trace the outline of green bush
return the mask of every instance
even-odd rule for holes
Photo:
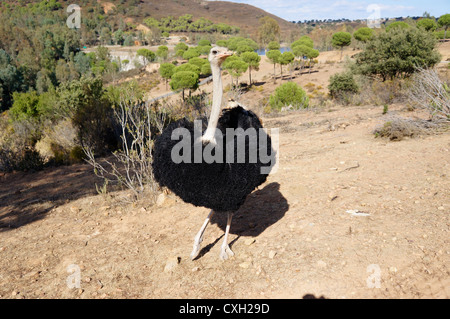
[[[440,61],[441,57],[439,53],[435,50],[436,40],[432,34],[422,29],[412,28],[392,27],[389,32],[379,34],[373,40],[369,41],[364,51],[356,55],[356,63],[353,71],[361,74],[379,77],[383,80],[408,77],[414,73],[417,67],[421,67],[425,68],[432,67]]]
[[[306,108],[309,106],[309,99],[306,93],[300,86],[293,82],[289,82],[280,86],[275,90],[274,94],[270,96],[269,103],[272,109],[280,110],[284,107],[291,106],[295,109]]]
[[[106,91],[103,85],[101,78],[88,78],[82,77],[80,80],[71,82],[60,86],[57,91],[59,97],[58,102],[61,111],[65,111],[66,115],[70,117],[77,130],[79,143],[83,146],[93,148],[96,154],[103,154],[107,151],[117,148],[117,139],[115,127],[116,123],[113,120],[113,101],[105,95]]]
[[[343,73],[339,73],[334,75],[330,77],[330,83],[328,87],[331,97],[337,99],[341,98],[349,94],[353,94],[358,92],[359,88],[352,74],[348,72]]]

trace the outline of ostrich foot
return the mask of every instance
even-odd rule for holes
[[[195,259],[198,255],[200,251],[201,244],[203,240],[203,235],[206,228],[209,223],[210,219],[214,213],[214,212],[215,211],[211,210],[208,216],[204,222],[200,230],[197,234],[194,239],[194,242],[193,249],[190,255],[191,260]]]
[[[224,261],[225,260],[226,260],[230,257],[234,256],[234,254],[232,250],[230,248],[228,244],[228,237],[230,229],[232,218],[233,214],[229,212],[227,220],[227,224],[224,239],[221,248],[220,259]]]
[[[194,240],[193,250],[192,251],[190,255],[191,260],[194,260],[198,255],[200,251],[202,240],[203,242],[203,236],[200,237],[196,236]]]
[[[224,245],[222,245],[221,249],[220,258],[222,261],[226,260],[230,257],[233,257],[234,255],[234,253],[230,248],[228,244]]]

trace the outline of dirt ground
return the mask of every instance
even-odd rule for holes
[[[330,298],[450,298],[449,260],[450,186],[450,131],[446,131],[395,142],[374,138],[373,129],[395,115],[426,118],[419,112],[409,112],[404,105],[392,105],[384,116],[382,106],[337,106],[310,111],[296,111],[263,117],[266,128],[279,128],[279,167],[258,190],[254,191],[234,217],[229,240],[236,256],[224,262],[218,258],[225,225],[225,216],[216,216],[206,231],[200,256],[194,262],[189,259],[194,237],[209,211],[184,203],[173,195],[160,195],[154,206],[148,198],[128,205],[119,200],[126,192],[98,194],[94,184],[102,184],[93,174],[91,167],[83,164],[48,169],[38,172],[4,174],[0,176],[0,298],[301,298],[308,294]],[[339,70],[338,65],[295,79],[325,86],[331,72]],[[261,93],[266,94],[274,88],[268,84]],[[255,78],[262,82],[263,73]]]

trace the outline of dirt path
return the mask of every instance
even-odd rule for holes
[[[395,142],[375,139],[371,133],[375,126],[386,120],[381,107],[337,107],[320,112],[294,112],[274,118],[264,118],[265,127],[280,128],[280,167],[260,189],[251,194],[234,219],[230,239],[236,257],[223,263],[218,258],[225,220],[216,218],[206,231],[201,256],[195,261],[189,260],[193,238],[208,213],[208,209],[192,207],[169,194],[153,207],[146,200],[133,205],[120,204],[116,197],[125,194],[96,195],[91,168],[85,165],[58,168],[34,173],[15,173],[0,177],[0,298],[300,298],[307,294],[332,298],[450,298],[449,264],[450,160],[450,132]],[[405,112],[398,107],[390,107],[390,112],[410,117],[415,114]],[[81,277],[80,288],[69,288],[77,274]]]

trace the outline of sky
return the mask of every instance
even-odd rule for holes
[[[249,4],[255,6],[289,21],[299,21],[315,19],[335,19],[346,18],[351,20],[356,19],[366,19],[371,18],[379,13],[381,18],[391,17],[421,16],[425,11],[437,17],[450,12],[450,0],[381,0],[364,0],[360,1],[352,0],[229,0],[229,1]]]

